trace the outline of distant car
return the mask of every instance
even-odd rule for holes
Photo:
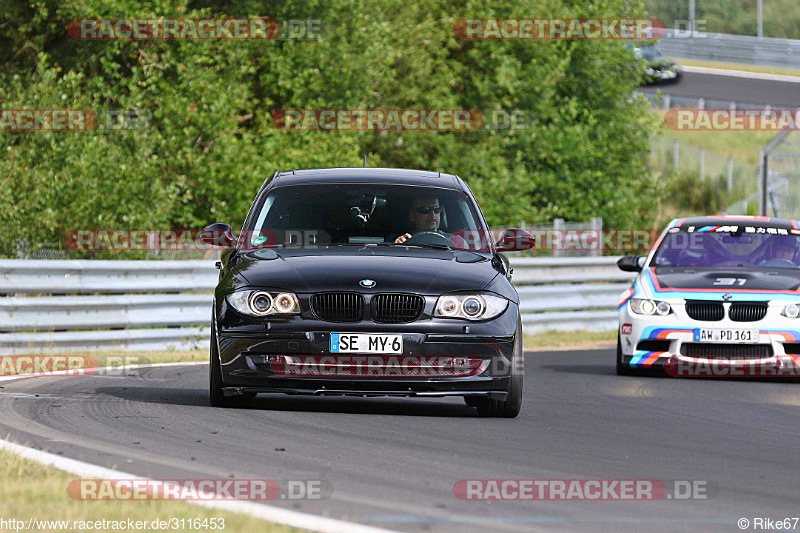
[[[213,303],[210,362],[210,403],[222,407],[238,406],[259,393],[366,396],[427,397],[460,396],[482,416],[515,417],[521,411],[523,340],[517,293],[510,283],[511,269],[503,252],[532,248],[533,236],[522,230],[506,230],[495,244],[473,194],[461,178],[444,173],[395,169],[343,168],[279,172],[266,182],[256,196],[237,240],[227,224],[214,224],[204,229],[202,241],[228,248],[222,255],[220,276]]]
[[[691,375],[692,369],[711,370],[717,375],[763,375],[795,369],[794,362],[800,352],[800,231],[797,220],[762,217],[712,216],[676,219],[669,224],[647,256],[626,256],[617,261],[621,270],[639,272],[631,287],[622,294],[619,309],[619,329],[616,366],[618,374],[634,374],[661,371],[676,375],[676,369],[686,370],[682,375]]]
[[[642,84],[652,84],[668,82],[677,82],[681,79],[683,71],[682,67],[676,63],[664,57],[657,49],[652,46],[633,46],[632,48],[637,58],[645,59],[646,63],[645,70],[642,75]]]

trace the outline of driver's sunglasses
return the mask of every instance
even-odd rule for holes
[[[432,211],[436,214],[440,214],[442,210],[441,206],[432,207],[428,206],[424,207],[414,208],[414,211],[419,214],[423,215],[427,215],[428,214]]]

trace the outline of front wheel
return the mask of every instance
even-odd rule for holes
[[[511,375],[506,389],[507,395],[505,400],[496,400],[488,398],[480,398],[474,400],[480,417],[492,417],[513,418],[517,417],[521,409],[522,402],[523,382],[524,364],[523,337],[521,319],[518,315],[517,331],[513,355],[510,367],[511,369]]]
[[[634,374],[630,366],[623,362],[623,358],[621,346],[621,340],[618,335],[617,347],[616,368],[616,373],[619,375],[629,376]]]
[[[215,329],[212,324],[210,350],[209,373],[209,400],[212,406],[223,408],[245,406],[256,395],[252,394],[241,396],[225,396],[223,392],[223,386],[220,357],[219,359],[217,340]]]

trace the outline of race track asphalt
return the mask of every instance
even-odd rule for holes
[[[669,83],[647,86],[640,89],[644,92],[654,93],[659,90],[664,94],[683,97],[696,98],[703,98],[710,100],[731,101],[794,109],[800,107],[800,83],[794,82],[759,79],[753,79],[731,76],[690,72],[685,72],[678,83]],[[720,105],[709,101],[705,108],[720,108]]]
[[[0,436],[15,442],[130,473],[161,479],[248,478],[323,480],[333,488],[330,499],[272,502],[276,505],[401,531],[737,531],[737,519],[760,517],[782,518],[800,515],[800,383],[623,377],[614,374],[613,350],[526,352],[524,406],[517,419],[482,419],[460,400],[259,396],[248,409],[214,409],[207,404],[207,365],[158,367],[130,370],[121,375],[38,377],[0,383]],[[641,501],[460,501],[452,494],[455,482],[465,479],[642,479],[696,481],[706,484],[708,499]]]

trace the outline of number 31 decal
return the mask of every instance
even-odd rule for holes
[[[728,286],[737,285],[741,286],[745,284],[746,280],[745,278],[717,278],[713,285],[719,285]]]

